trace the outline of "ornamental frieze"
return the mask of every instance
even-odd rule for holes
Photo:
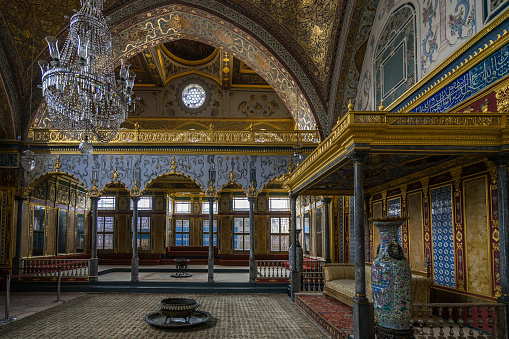
[[[163,155],[153,154],[149,155],[131,154],[114,155],[94,154],[90,156],[76,155],[49,155],[35,154],[36,167],[30,172],[25,174],[25,188],[29,187],[34,181],[44,175],[51,173],[67,174],[73,176],[83,184],[88,191],[94,190],[94,194],[103,189],[109,184],[114,183],[120,184],[130,191],[134,189],[142,191],[156,178],[169,174],[182,175],[189,178],[198,184],[204,192],[210,186],[217,191],[227,184],[234,182],[239,185],[247,192],[252,187],[259,192],[269,181],[288,173],[289,156],[284,155],[264,156],[234,155],[205,155],[193,154]],[[60,164],[58,173],[55,169],[55,162]]]

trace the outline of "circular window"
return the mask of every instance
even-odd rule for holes
[[[198,108],[204,104],[206,97],[206,93],[203,87],[197,84],[190,84],[185,87],[182,92],[182,100],[185,105],[189,108],[194,109]]]

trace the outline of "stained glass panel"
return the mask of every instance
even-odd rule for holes
[[[206,93],[204,89],[200,85],[196,84],[191,84],[186,86],[182,92],[182,100],[185,105],[189,108],[193,109],[198,108],[205,102],[206,97]]]

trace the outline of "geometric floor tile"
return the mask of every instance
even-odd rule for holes
[[[200,309],[211,313],[212,317],[211,321],[193,328],[182,330],[167,330],[154,327],[145,322],[143,318],[148,312],[157,310],[157,303],[170,295],[162,294],[152,294],[90,293],[70,301],[0,327],[0,338],[88,338],[208,338],[266,338],[311,339],[330,338],[318,325],[301,311],[285,294],[171,294],[170,297],[190,297],[200,302]]]

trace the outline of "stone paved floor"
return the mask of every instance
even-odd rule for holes
[[[234,294],[212,295],[208,294],[184,295],[197,300],[201,303],[200,309],[210,312],[213,318],[210,322],[185,331],[177,330],[163,330],[149,325],[143,320],[144,314],[157,309],[156,304],[167,295],[161,294],[107,294],[91,293],[72,300],[17,321],[0,326],[0,338],[157,338],[191,338],[196,339],[205,338],[209,339],[220,338],[260,338],[289,339],[310,338],[314,339],[329,338],[315,323],[295,306],[286,295],[272,294]]]
[[[57,293],[38,293],[20,292],[18,293],[11,293],[9,313],[9,317],[20,319],[58,305],[61,303],[55,302]],[[67,302],[81,296],[85,293],[61,293],[60,299]],[[5,291],[0,294],[0,318],[5,320]]]

